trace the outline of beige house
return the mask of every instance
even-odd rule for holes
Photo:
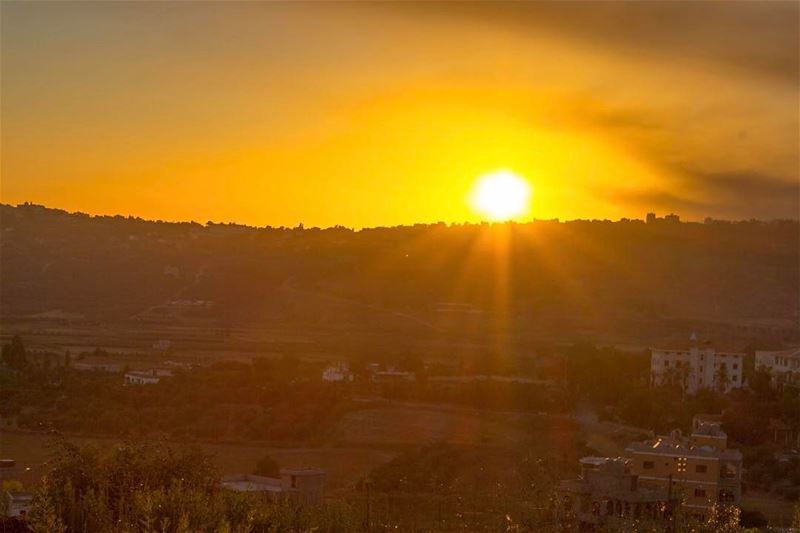
[[[686,511],[700,519],[706,519],[715,503],[738,505],[741,495],[742,456],[740,450],[727,448],[727,436],[721,428],[719,423],[695,418],[691,435],[685,438],[678,429],[667,436],[660,436],[650,441],[630,443],[626,449],[626,454],[631,460],[631,471],[638,475],[641,484],[655,487],[670,488],[680,498]]]
[[[639,482],[639,477],[631,469],[632,461],[628,459],[601,457],[585,457],[580,460],[581,473],[578,479],[560,481],[557,491],[556,520],[566,527],[573,525],[578,531],[591,531],[601,524],[626,529],[626,524],[639,520],[665,521],[670,517],[677,502],[669,501],[670,496],[667,488],[656,486],[642,486]]]

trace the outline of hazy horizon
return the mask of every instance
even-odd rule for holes
[[[533,218],[494,221],[486,220],[439,221],[402,223],[390,225],[360,226],[340,224],[317,226],[306,224],[301,220],[293,226],[265,224],[261,225],[235,220],[209,220],[149,218],[140,216],[136,214],[99,212],[95,213],[66,209],[56,206],[46,205],[28,201],[24,201],[18,204],[0,203],[10,207],[21,207],[25,206],[40,207],[50,210],[61,211],[71,215],[87,215],[91,217],[108,218],[118,217],[140,220],[146,222],[176,224],[198,224],[204,227],[208,224],[241,226],[258,229],[281,228],[293,229],[302,224],[304,229],[328,229],[343,228],[355,231],[382,228],[391,228],[408,227],[420,224],[427,225],[445,224],[449,226],[492,224],[524,224],[542,222],[556,222],[560,223],[581,222],[646,222],[646,215],[653,212],[659,220],[668,215],[678,215],[680,223],[704,223],[706,218],[710,218],[716,222],[729,223],[749,222],[754,221],[763,223],[780,222],[800,223],[800,217],[763,219],[753,217],[734,219],[708,217],[694,218],[684,218],[680,213],[668,211],[662,212],[649,211],[640,217],[600,218],[573,218],[569,219],[555,218]]]

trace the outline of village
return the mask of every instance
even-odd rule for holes
[[[616,439],[617,445],[610,445],[597,435],[586,442],[595,455],[575,456],[579,478],[562,480],[552,487],[557,503],[552,512],[553,520],[588,531],[597,526],[646,520],[667,525],[683,520],[701,523],[719,515],[724,507],[744,512],[748,520],[767,520],[748,498],[747,463],[742,452],[730,443],[724,426],[735,412],[690,412],[692,425],[684,430],[677,427],[659,434],[654,427],[640,426],[641,441],[633,438],[637,430],[611,431],[627,421],[604,422],[593,415],[587,423],[575,410],[569,417],[582,421],[584,431],[591,427]],[[493,391],[507,387],[545,391],[547,396],[556,396],[571,386],[558,366],[561,356],[551,356],[533,366],[535,372],[511,373],[507,369],[472,367],[455,369],[408,358],[394,363],[340,360],[331,363],[294,361],[291,381],[314,387],[322,386],[346,395],[351,403],[360,407],[434,405],[463,389]],[[700,340],[694,333],[681,345],[648,349],[649,368],[646,385],[652,395],[673,394],[687,398],[710,393],[735,396],[738,391],[766,385],[773,394],[796,394],[800,383],[800,349],[746,352],[719,352],[710,341]],[[126,357],[99,349],[62,360],[81,375],[113,378],[122,386],[142,390],[161,390],[175,379],[189,379],[196,373],[218,373],[225,367],[188,361],[177,353],[169,340],[154,341],[148,360],[158,363],[132,365]],[[342,485],[326,490],[326,469],[317,463],[275,468],[268,476],[245,471],[224,473],[219,482],[220,489],[261,495],[268,501],[290,501],[300,505],[318,505],[327,498],[342,498]],[[791,421],[769,418],[767,448],[773,450],[769,460],[786,466],[800,463],[800,431]],[[6,486],[5,509],[9,517],[24,517],[32,502],[33,492],[12,489],[23,485],[13,481],[25,475],[27,461],[5,456],[0,464],[0,474]],[[25,351],[29,366],[59,368],[51,353],[41,353]],[[11,342],[4,351],[7,361],[15,361]],[[556,412],[561,409],[543,403],[536,410]],[[18,429],[5,423],[6,437]],[[494,408],[521,410],[512,403]],[[748,359],[755,363],[754,370],[747,373]],[[601,452],[619,452],[613,455],[596,455]],[[271,368],[278,372],[280,359]]]

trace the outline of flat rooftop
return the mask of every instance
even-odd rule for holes
[[[240,492],[283,492],[283,490],[280,479],[251,475],[240,475],[223,478],[221,482],[221,487]]]

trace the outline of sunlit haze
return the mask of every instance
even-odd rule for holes
[[[30,202],[91,213],[135,215],[153,219],[239,222],[259,225],[378,226],[424,222],[477,222],[486,216],[467,201],[477,176],[504,167],[535,181],[535,218],[643,218],[646,211],[677,212],[685,218],[798,218],[798,3],[603,3],[503,3],[2,2],[2,202]]]
[[[471,204],[475,210],[489,220],[498,221],[517,219],[529,214],[530,209],[531,187],[528,181],[511,171],[504,170],[486,174],[478,178],[470,197]]]
[[[53,533],[495,533],[728,533],[800,530],[800,0],[146,1],[0,0],[0,532]]]

